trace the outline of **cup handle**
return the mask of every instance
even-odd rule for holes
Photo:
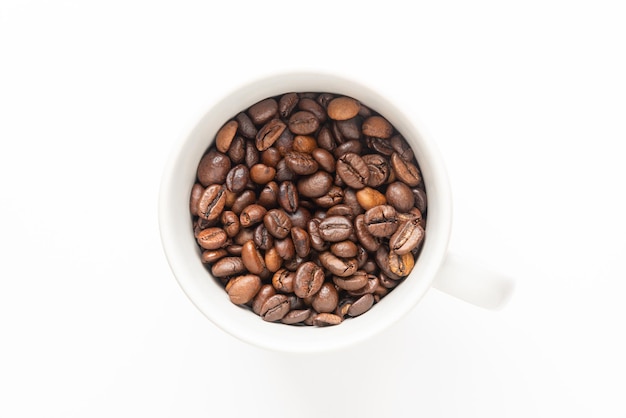
[[[483,308],[495,310],[503,308],[512,295],[515,285],[514,281],[509,277],[476,264],[457,255],[448,253],[438,273],[433,286],[437,289],[460,299]]]

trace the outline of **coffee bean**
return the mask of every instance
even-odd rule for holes
[[[356,259],[345,259],[337,257],[329,252],[324,252],[319,255],[319,260],[322,265],[333,274],[340,277],[346,277],[350,276],[356,272],[358,265]]]
[[[354,118],[342,121],[334,121],[336,127],[344,138],[348,140],[359,140],[361,137],[361,126],[359,118]]]
[[[309,222],[312,216],[309,210],[303,207],[299,207],[296,211],[292,213],[287,213],[292,222],[292,226],[301,228],[306,229]]]
[[[318,129],[319,125],[319,121],[312,112],[304,111],[299,111],[290,116],[288,125],[291,132],[297,135],[306,135],[314,133]]]
[[[344,196],[343,189],[338,186],[332,186],[327,193],[322,196],[313,199],[314,203],[318,206],[324,208],[329,208],[338,204],[342,202]]]
[[[260,163],[260,156],[259,152],[257,148],[253,142],[246,142],[245,155],[245,165],[249,168],[256,164]]]
[[[266,184],[273,180],[276,173],[276,169],[268,166],[264,164],[257,164],[252,166],[249,173],[251,179],[254,183],[259,184]]]
[[[189,206],[192,216],[198,216],[198,204],[200,199],[204,192],[204,188],[200,183],[195,183],[192,187],[190,195],[190,204]]]
[[[246,270],[245,266],[242,261],[241,257],[230,257],[222,257],[216,262],[212,265],[211,270],[213,276],[218,277],[224,277],[236,275],[245,272]]]
[[[419,212],[425,213],[427,208],[427,203],[426,192],[423,190],[419,188],[415,188],[411,190],[413,194],[415,207],[421,211]]]
[[[354,216],[352,210],[349,205],[343,204],[338,204],[329,208],[326,212],[326,217],[337,216],[341,216],[347,218],[351,223]]]
[[[424,231],[419,224],[419,220],[403,222],[389,240],[389,249],[397,254],[402,255],[409,253],[420,244],[424,237]]]
[[[228,151],[228,156],[234,164],[239,164],[245,162],[246,150],[246,140],[241,136],[236,136],[231,143],[230,147]]]
[[[266,217],[267,210],[263,206],[256,204],[251,204],[242,211],[240,215],[240,226],[246,228],[252,226],[264,220],[265,215]]]
[[[278,150],[281,156],[285,156],[288,152],[293,151],[294,137],[293,133],[289,129],[285,129],[281,134],[276,141],[273,146]]]
[[[412,190],[403,182],[394,182],[388,185],[385,195],[388,203],[394,207],[397,211],[402,212],[407,212],[413,207],[414,203],[414,199]]]
[[[401,158],[398,154],[394,152],[391,156],[391,165],[396,176],[399,180],[405,183],[410,186],[417,186],[421,181],[421,176],[418,169],[414,164],[407,162]]]
[[[355,217],[360,214],[364,213],[364,209],[359,205],[355,190],[349,188],[344,190],[343,204],[344,204],[350,207]]]
[[[405,161],[410,162],[414,160],[414,154],[412,150],[404,138],[400,135],[394,135],[390,140],[391,146],[398,155]]]
[[[406,277],[412,270],[414,266],[414,259],[411,253],[400,255],[395,252],[391,251],[388,256],[389,260],[389,268],[391,272],[400,277]]]
[[[290,181],[282,182],[279,188],[278,202],[282,208],[286,211],[290,213],[294,213],[298,209],[299,203],[299,198],[296,186]]]
[[[264,258],[267,270],[273,273],[277,271],[281,268],[283,261],[275,247],[271,247],[265,251],[265,255]]]
[[[268,232],[263,223],[259,223],[255,228],[253,234],[253,240],[256,246],[260,249],[264,251],[268,250],[274,246],[274,239],[272,235]]]
[[[258,132],[256,136],[256,141],[255,145],[257,150],[262,151],[266,150],[274,144],[279,138],[287,126],[284,122],[279,119],[272,119],[263,126]]]
[[[369,179],[369,172],[368,168],[361,157],[359,155],[352,153],[347,153],[340,157],[337,162],[336,169],[337,173],[345,183],[347,185],[355,189],[360,189],[366,186]]]
[[[231,161],[227,156],[212,148],[207,154],[202,157],[198,166],[197,173],[197,177],[201,184],[206,187],[212,184],[223,184],[227,175],[231,168]]]
[[[319,313],[312,317],[312,325],[320,327],[338,325],[344,320],[340,316],[330,313]]]
[[[246,190],[240,194],[235,200],[231,207],[231,209],[234,213],[239,215],[246,207],[256,202],[256,196],[254,192],[250,190]]]
[[[265,185],[259,194],[258,203],[259,204],[267,209],[275,208],[278,204],[279,186],[275,181],[271,181]]]
[[[389,278],[388,276],[381,272],[378,276],[379,282],[382,286],[388,289],[391,289],[396,287],[402,281],[398,280],[394,280]]]
[[[262,273],[266,269],[264,259],[260,252],[257,249],[254,241],[250,240],[242,245],[241,258],[244,265],[249,272],[253,274],[258,275]]]
[[[277,172],[276,173],[275,179],[280,182],[287,181],[293,181],[296,177],[295,173],[288,167],[284,158],[278,162],[276,168]]]
[[[377,206],[366,211],[364,217],[364,222],[370,234],[376,237],[390,237],[396,230],[398,226],[396,211],[392,206],[386,205],[380,205],[382,206]]]
[[[238,234],[233,238],[232,243],[238,245],[242,245],[246,242],[250,240],[253,240],[254,236],[254,229],[252,228],[240,228],[240,230]]]
[[[277,164],[282,158],[282,156],[277,148],[272,146],[261,152],[260,156],[262,165],[263,164],[269,167],[276,168]]]
[[[329,173],[333,173],[335,170],[335,166],[336,164],[335,159],[332,154],[328,151],[322,148],[316,148],[311,151],[311,155],[316,162],[318,163],[319,167]]]
[[[289,271],[286,269],[280,269],[273,275],[272,280],[272,286],[277,290],[275,291],[288,294],[294,292],[294,286],[296,274],[295,272]]]
[[[326,124],[320,128],[319,134],[318,132],[317,142],[320,147],[321,148],[331,152],[337,147],[336,139],[334,137],[330,128]]]
[[[333,94],[329,93],[320,93],[316,99],[316,101],[325,109],[327,109],[329,102],[335,97]]]
[[[358,252],[358,248],[356,244],[351,241],[347,240],[333,243],[330,247],[330,251],[338,257],[347,258],[353,258],[357,256]]]
[[[255,296],[252,301],[252,309],[255,314],[260,315],[262,307],[268,299],[276,294],[276,290],[274,288],[271,284],[263,284],[260,289]]]
[[[333,242],[337,242],[345,240],[352,234],[353,228],[349,219],[343,216],[330,216],[323,220],[319,225],[319,231],[320,237],[326,241]]]
[[[225,244],[227,240],[227,236],[223,229],[216,227],[211,227],[203,230],[198,233],[197,238],[198,243],[202,248],[212,250],[217,249],[221,247]]]
[[[271,98],[260,101],[249,108],[247,112],[251,119],[255,125],[260,125],[264,124],[276,116],[278,112],[278,104],[275,99]]]
[[[216,137],[216,149],[222,153],[226,153],[228,151],[237,131],[239,125],[236,120],[231,120],[221,127],[218,131]]]
[[[324,251],[328,249],[329,245],[327,241],[323,240],[319,233],[319,225],[321,220],[317,218],[314,218],[309,221],[307,230],[308,230],[311,246],[311,247],[317,251]]]
[[[390,156],[395,152],[389,140],[376,137],[368,137],[366,141],[367,146],[371,149],[382,155],[386,156]]]
[[[260,289],[262,284],[259,276],[250,274],[239,276],[230,280],[226,286],[226,290],[232,303],[237,304],[245,304],[251,301]]]
[[[306,320],[312,312],[311,309],[301,309],[297,310],[292,310],[280,320],[284,324],[295,324],[300,323]]]
[[[235,236],[239,233],[240,229],[240,223],[239,218],[234,212],[230,211],[224,211],[221,215],[220,220],[223,226],[224,231],[226,232],[227,236],[231,238]]]
[[[282,118],[288,118],[293,110],[295,109],[298,103],[299,99],[298,95],[295,93],[287,93],[280,97],[278,104],[278,109],[279,113]]]
[[[319,123],[322,123],[326,121],[326,110],[318,103],[314,100],[309,98],[301,98],[298,104],[298,109],[309,112],[315,116]]]
[[[250,139],[254,139],[257,133],[257,130],[252,121],[246,113],[242,112],[236,115],[235,119],[238,123],[238,127],[239,131],[243,137]]]
[[[349,140],[344,142],[340,145],[336,146],[338,147],[333,150],[334,157],[338,159],[342,156],[349,153],[360,155],[363,149],[361,142],[357,140]]]
[[[214,184],[207,187],[204,191],[198,202],[197,211],[198,216],[208,221],[216,220],[221,214],[224,208],[226,201],[225,189],[223,185]]]
[[[370,174],[367,184],[368,186],[376,188],[384,184],[387,180],[389,176],[390,171],[390,167],[386,159],[382,156],[378,154],[369,154],[362,157],[363,160],[367,166],[368,170]]]
[[[318,292],[324,282],[324,273],[321,267],[310,261],[302,264],[296,271],[294,283],[294,292],[299,298],[304,298],[312,296]]]
[[[357,116],[360,108],[359,102],[352,98],[346,97],[340,97],[333,99],[328,103],[327,112],[329,117],[334,120],[347,120]]]
[[[270,234],[277,238],[282,239],[288,236],[290,232],[292,225],[291,221],[284,211],[280,209],[272,209],[266,213],[263,219],[265,226]]]
[[[322,313],[332,313],[337,308],[339,297],[337,290],[332,283],[326,282],[321,287],[317,293],[313,297],[312,302],[312,306],[317,312]]]
[[[318,171],[319,165],[313,158],[310,154],[306,154],[301,152],[293,151],[285,155],[285,161],[287,166],[290,170],[296,174],[301,175],[309,175],[314,173]]]
[[[291,236],[297,256],[304,258],[308,256],[310,251],[310,239],[308,234],[303,228],[297,227],[292,227],[291,232]]]
[[[346,277],[342,277],[334,276],[333,279],[334,284],[341,289],[350,291],[360,289],[367,285],[369,275],[364,271],[356,271],[353,275]]]
[[[273,322],[281,320],[290,310],[289,301],[288,297],[283,294],[277,294],[270,297],[263,305],[260,312],[262,319],[269,322]]]
[[[366,285],[359,289],[347,291],[348,295],[352,296],[359,297],[366,294],[372,294],[376,291],[379,286],[378,278],[372,275],[368,275],[368,279]]]
[[[381,138],[385,139],[390,138],[393,132],[393,128],[391,124],[384,118],[380,116],[372,116],[364,120],[362,127],[363,134],[367,136]]]
[[[300,179],[297,184],[297,188],[300,195],[305,197],[312,198],[320,197],[327,193],[331,188],[333,184],[333,179],[331,175],[323,171],[318,171],[318,172]]]
[[[374,296],[371,294],[365,294],[355,301],[351,305],[347,312],[349,316],[354,317],[358,316],[366,312],[373,306],[374,302]]]
[[[296,256],[295,249],[292,239],[289,237],[282,239],[276,239],[274,243],[274,247],[280,257],[284,260],[291,260]]]
[[[385,196],[377,190],[370,187],[366,187],[356,192],[357,200],[360,205],[363,209],[368,210],[376,206],[383,205],[387,204],[387,200]]]
[[[226,178],[226,186],[231,192],[238,193],[244,190],[250,180],[248,167],[242,164],[239,164],[231,169],[228,174]]]
[[[226,246],[226,250],[229,255],[239,257],[241,256],[242,249],[242,245],[235,244],[231,244]]]
[[[216,250],[206,250],[202,252],[201,259],[202,263],[207,264],[212,264],[224,257],[228,254],[226,250],[222,249],[218,249]]]

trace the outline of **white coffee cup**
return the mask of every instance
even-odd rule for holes
[[[514,282],[506,277],[466,262],[447,253],[451,228],[452,202],[446,169],[434,144],[416,124],[414,119],[372,88],[344,77],[328,73],[310,72],[293,72],[274,75],[250,82],[236,89],[215,103],[186,138],[175,145],[162,179],[159,201],[159,224],[163,248],[172,271],[185,293],[200,311],[218,327],[241,340],[267,349],[291,352],[318,352],[345,347],[371,337],[395,323],[412,309],[432,286],[472,303],[487,308],[498,308],[504,305],[512,292]],[[330,92],[355,98],[383,115],[401,132],[412,148],[421,170],[428,197],[428,215],[424,245],[413,270],[403,283],[383,298],[362,316],[348,319],[339,325],[330,327],[291,326],[266,322],[249,310],[232,304],[225,290],[210,274],[200,260],[201,252],[194,237],[189,209],[189,198],[199,160],[213,142],[216,132],[225,122],[244,109],[265,98],[293,91],[298,92]]]

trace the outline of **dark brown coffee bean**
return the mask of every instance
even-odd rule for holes
[[[403,182],[394,182],[388,185],[385,195],[387,200],[387,203],[393,206],[397,211],[402,212],[407,212],[413,207],[414,203],[414,199],[412,190]]]
[[[274,247],[279,255],[283,260],[291,260],[296,256],[295,249],[292,239],[289,237],[282,239],[276,239],[274,243]]]
[[[245,162],[246,148],[246,140],[241,136],[236,136],[233,140],[228,151],[228,156],[234,164],[239,164]]]
[[[250,190],[246,190],[237,197],[232,205],[231,209],[234,213],[239,215],[246,207],[256,202],[256,196],[254,192]]]
[[[268,209],[275,208],[278,204],[279,186],[275,181],[271,181],[265,185],[259,194],[258,203],[259,204]]]
[[[330,313],[334,312],[338,305],[339,295],[336,288],[332,283],[327,282],[322,285],[320,289],[313,297],[312,302],[312,306],[317,312],[322,313]]]
[[[261,101],[253,105],[248,109],[247,113],[255,125],[260,125],[264,124],[276,116],[278,112],[278,104],[274,98],[270,98]]]
[[[283,262],[284,267],[290,271],[296,271],[299,266],[303,263],[309,260],[308,259],[302,258],[296,255],[293,258],[285,260]]]
[[[411,163],[414,158],[414,154],[411,148],[405,140],[401,135],[394,135],[390,140],[391,146],[398,155],[404,160]]]
[[[218,249],[223,246],[226,242],[228,237],[227,236],[223,229],[216,227],[212,227],[201,230],[197,236],[197,241],[200,246],[205,249],[212,250]]]
[[[295,173],[287,166],[285,159],[281,159],[277,165],[276,170],[277,170],[276,174],[275,179],[280,182],[287,181],[293,181],[296,177]]]
[[[267,211],[264,207],[258,204],[251,204],[242,211],[240,215],[240,226],[246,228],[252,226],[264,220],[264,216],[266,215]]]
[[[382,244],[377,251],[375,256],[376,262],[380,269],[382,273],[386,275],[389,279],[396,280],[400,280],[403,278],[391,271],[389,259],[390,253],[389,249]]]
[[[374,302],[374,296],[371,294],[365,294],[358,299],[354,302],[353,302],[348,310],[348,315],[352,317],[358,316],[366,312],[373,306]]]
[[[292,226],[301,228],[306,229],[309,221],[312,217],[310,211],[304,207],[300,207],[293,213],[287,213],[292,222]]]
[[[355,189],[360,189],[366,186],[369,179],[369,171],[363,160],[359,155],[353,153],[349,153],[340,157],[337,162],[336,169],[337,173],[345,183],[347,185]]]
[[[250,240],[253,240],[254,236],[254,229],[252,228],[240,228],[240,230],[238,234],[234,237],[233,236],[232,243],[233,243],[237,245],[242,245],[246,242]]]
[[[260,289],[257,293],[252,302],[252,309],[255,314],[260,315],[262,306],[268,299],[276,294],[274,287],[270,284],[263,284]]]
[[[398,154],[394,152],[391,156],[391,165],[397,178],[408,185],[413,187],[418,185],[421,181],[421,175],[419,171],[415,165],[404,160]]]
[[[260,312],[262,319],[269,322],[273,322],[281,320],[290,310],[289,301],[287,297],[283,294],[276,294],[268,299],[263,305]]]
[[[367,136],[381,138],[385,139],[390,138],[393,133],[393,128],[391,124],[384,118],[380,116],[375,115],[365,119],[362,125],[362,130],[363,134]]]
[[[364,187],[364,188],[356,192],[357,201],[362,208],[366,211],[376,206],[388,204],[386,197],[382,193],[377,190],[370,187]]]
[[[307,229],[310,237],[311,247],[317,251],[325,251],[329,248],[329,243],[322,239],[319,233],[319,225],[321,220],[317,218],[314,218],[309,221]]]
[[[339,325],[343,320],[340,316],[330,313],[319,313],[312,317],[312,325],[320,327]]]
[[[255,245],[260,249],[265,251],[273,247],[274,243],[274,239],[272,235],[268,232],[264,224],[260,223],[254,230],[253,238]]]
[[[328,192],[322,196],[313,199],[314,203],[318,206],[325,208],[329,208],[336,205],[342,203],[344,195],[343,190],[338,186],[332,186]]]
[[[286,164],[290,170],[296,174],[301,175],[307,175],[315,173],[319,167],[318,163],[316,162],[310,154],[306,154],[301,152],[292,151],[285,156],[285,160]]]
[[[226,251],[227,251],[229,255],[234,256],[240,257],[241,255],[242,249],[242,245],[235,244],[231,244],[226,246]]]
[[[357,140],[361,138],[361,128],[359,118],[354,118],[343,121],[336,121],[334,122],[337,128],[344,138],[348,140]]]
[[[427,207],[427,201],[426,192],[423,190],[419,188],[415,188],[411,190],[413,194],[415,207],[420,210],[420,211],[423,215],[426,211]]]
[[[282,158],[282,156],[277,148],[273,147],[270,147],[265,150],[261,152],[261,163],[265,164],[266,166],[276,168],[277,164]]]
[[[338,257],[347,258],[353,258],[357,256],[358,252],[358,248],[356,244],[352,241],[346,240],[347,241],[342,241],[334,243],[330,246],[330,251]]]
[[[204,188],[200,183],[195,183],[192,188],[190,195],[190,206],[189,204],[190,211],[193,216],[198,216],[198,204],[200,199],[204,192]]]
[[[246,113],[242,112],[236,115],[235,119],[238,123],[239,131],[243,137],[250,139],[254,139],[257,133],[257,130],[252,121]]]
[[[345,138],[340,130],[336,122],[334,121],[333,121],[330,126],[330,131],[331,129],[332,134],[335,139],[337,146],[339,146],[344,143],[348,141],[348,138]],[[333,151],[334,152],[337,150]]]
[[[245,165],[249,168],[260,162],[260,154],[253,142],[246,142],[245,155]]]
[[[263,219],[264,224],[270,234],[277,238],[282,239],[288,236],[290,232],[292,225],[291,221],[287,215],[283,210],[279,209],[272,209],[266,213]]]
[[[294,292],[299,298],[304,298],[312,296],[318,292],[324,282],[324,273],[321,267],[310,261],[300,265],[296,271],[296,274],[294,282]]]
[[[356,195],[356,191],[352,189],[348,188],[344,190],[343,203],[350,207],[355,217],[360,214],[365,212],[358,202]]]
[[[336,147],[333,153],[334,157],[338,159],[342,156],[349,153],[360,155],[362,152],[362,145],[360,141],[356,140],[349,140]]]
[[[236,275],[245,272],[246,270],[241,257],[224,257],[219,259],[216,263],[212,265],[211,270],[213,276],[218,277],[224,277]]]
[[[337,146],[337,143],[334,137],[330,128],[325,124],[320,130],[317,137],[317,141],[320,148],[324,149],[332,153]]]
[[[368,258],[368,259],[363,266],[362,269],[369,274],[374,274],[378,272],[378,267],[375,262],[371,259]]]
[[[336,164],[335,159],[332,154],[328,151],[322,148],[316,148],[312,150],[311,155],[316,162],[318,163],[319,167],[327,172],[332,173],[335,171],[335,166]]]
[[[394,150],[391,146],[391,144],[389,140],[376,137],[368,137],[366,141],[367,146],[371,149],[382,155],[389,156],[393,154]]]
[[[200,198],[198,204],[197,215],[208,221],[218,219],[224,209],[226,200],[225,189],[222,185],[214,184],[207,187]]]
[[[352,224],[349,219],[344,216],[330,216],[319,223],[319,231],[320,237],[326,241],[333,242],[337,242],[345,240],[352,234],[353,228]]]
[[[297,256],[303,258],[308,256],[310,251],[310,239],[308,234],[303,228],[297,227],[292,227],[291,232],[291,236]]]
[[[228,254],[226,250],[222,249],[218,249],[216,250],[206,250],[202,252],[201,259],[202,263],[207,264],[212,264],[224,257]]]
[[[280,320],[284,324],[297,324],[302,322],[306,320],[312,312],[311,309],[300,309],[296,310],[292,310]]]
[[[239,193],[244,190],[250,180],[248,167],[242,164],[239,164],[231,169],[228,174],[226,178],[226,187],[231,191],[235,193]]]
[[[391,205],[382,205],[370,209],[364,213],[364,222],[370,234],[376,237],[390,237],[397,229],[398,223],[396,211]]]
[[[290,293],[294,292],[294,286],[296,274],[295,272],[284,269],[279,269],[272,277],[272,285],[276,290],[277,292],[286,293]]]
[[[355,297],[359,297],[366,294],[373,294],[379,287],[379,283],[377,277],[369,274],[367,284],[363,287],[359,289],[355,290],[347,291],[348,295]]]
[[[227,236],[231,238],[235,236],[239,233],[240,229],[240,223],[239,218],[234,212],[230,211],[224,211],[221,215],[220,220],[223,226],[224,231],[226,232]]]
[[[419,224],[419,219],[414,221],[404,222],[399,226],[397,231],[391,236],[389,243],[390,250],[397,254],[402,255],[409,253],[420,244],[424,237],[424,231]]]
[[[282,208],[286,211],[290,213],[294,213],[298,209],[299,203],[299,198],[296,186],[290,181],[286,181],[281,183],[279,189],[278,202]]]
[[[385,274],[381,272],[378,276],[379,282],[382,286],[388,289],[391,289],[396,287],[401,281],[402,280],[395,280],[391,279]]]
[[[333,279],[334,284],[341,289],[349,291],[357,290],[362,288],[367,285],[367,283],[369,276],[365,271],[359,270],[352,275],[347,277],[342,277],[334,276]]]
[[[294,93],[287,93],[280,97],[278,104],[278,109],[280,116],[284,118],[288,118],[297,105],[299,100],[298,94]]]
[[[262,273],[266,269],[264,259],[260,252],[257,249],[254,241],[250,240],[243,244],[242,248],[241,257],[244,265],[249,272],[253,274],[258,275]]]
[[[275,142],[273,146],[278,150],[281,156],[285,156],[289,152],[293,151],[294,136],[289,129],[285,129]]]
[[[314,115],[317,119],[319,123],[324,123],[326,120],[326,112],[324,108],[320,104],[314,100],[309,98],[301,98],[298,104],[298,109],[309,112]]]
[[[224,153],[228,151],[237,131],[239,125],[236,120],[231,120],[222,126],[218,131],[216,137],[216,147],[219,152]]]
[[[197,173],[197,177],[201,184],[206,187],[212,184],[223,184],[227,175],[231,168],[231,160],[225,155],[212,148],[207,154],[202,157],[198,166]]]
[[[298,111],[290,116],[288,126],[291,132],[297,135],[306,135],[314,133],[319,127],[319,122],[315,115],[307,111]]]
[[[357,270],[358,264],[356,259],[343,259],[336,256],[329,252],[324,252],[319,255],[319,260],[322,265],[333,274],[340,277],[347,277],[353,275]]]
[[[266,267],[268,271],[273,273],[277,271],[281,268],[283,261],[275,247],[271,247],[265,251],[265,261]]]
[[[332,100],[328,103],[327,112],[329,117],[334,120],[346,120],[350,119],[354,117],[358,114],[360,106],[359,102],[352,98],[348,97],[339,97]]]
[[[368,186],[373,187],[378,187],[384,184],[387,180],[389,176],[390,171],[390,167],[386,159],[382,156],[378,154],[369,154],[362,157],[369,170],[370,174],[368,182]]]
[[[258,132],[256,136],[256,140],[255,145],[258,151],[262,151],[266,150],[274,144],[278,139],[286,128],[287,126],[282,120],[278,119],[272,119],[263,126]]]
[[[326,212],[326,217],[337,216],[342,216],[348,218],[351,223],[354,216],[352,210],[349,205],[343,204],[338,204],[329,208]]]
[[[259,276],[250,274],[239,276],[230,280],[226,286],[226,290],[232,303],[237,304],[245,304],[251,301],[260,289],[262,284]]]
[[[297,188],[300,195],[305,197],[312,198],[320,197],[327,193],[331,188],[333,184],[333,179],[331,175],[323,171],[319,171],[311,175],[300,179],[297,184]]]
[[[330,101],[335,97],[333,94],[329,93],[321,93],[316,99],[317,102],[325,109],[326,109]]]

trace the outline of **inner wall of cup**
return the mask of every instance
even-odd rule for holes
[[[183,144],[164,178],[163,186],[166,202],[162,201],[161,210],[167,212],[168,219],[162,223],[162,233],[164,245],[171,267],[186,294],[199,309],[218,326],[240,339],[267,348],[291,351],[316,351],[343,346],[377,333],[407,313],[421,298],[431,284],[445,253],[449,235],[450,212],[449,191],[445,171],[432,145],[427,143],[407,116],[384,98],[368,88],[352,81],[331,75],[299,73],[271,77],[251,83],[233,92],[219,102],[206,114]],[[310,91],[334,93],[353,97],[387,118],[405,138],[412,147],[422,172],[429,202],[426,236],[423,249],[411,274],[400,286],[386,296],[363,316],[347,320],[338,326],[324,328],[287,326],[282,324],[266,323],[246,309],[233,306],[223,288],[200,262],[200,251],[193,235],[188,205],[190,191],[195,179],[197,166],[202,156],[211,145],[217,131],[226,121],[260,100],[293,91],[298,92]],[[169,223],[172,230],[167,230],[163,223]]]

